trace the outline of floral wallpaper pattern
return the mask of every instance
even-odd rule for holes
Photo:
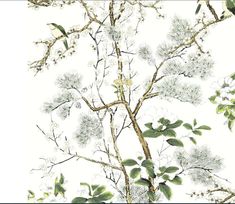
[[[41,36],[37,33],[34,50],[43,48],[29,63],[29,69],[35,81],[42,76],[49,74],[55,83],[56,91],[45,90],[50,96],[41,106],[40,113],[45,120],[41,121],[40,117],[35,125],[38,135],[44,136],[52,148],[51,157],[47,149],[42,147],[45,157],[39,157],[38,166],[32,166],[31,172],[42,180],[38,188],[30,189],[27,198],[29,202],[107,203],[115,202],[128,203],[145,203],[174,202],[177,195],[181,197],[181,203],[187,196],[193,204],[196,200],[219,203],[235,202],[234,182],[222,171],[226,168],[230,168],[223,156],[214,154],[209,143],[201,145],[206,137],[215,137],[213,121],[204,120],[211,114],[218,113],[217,117],[221,119],[221,127],[233,134],[235,117],[235,83],[234,64],[230,64],[230,74],[225,73],[219,78],[215,78],[217,62],[214,56],[214,48],[208,46],[207,41],[210,41],[211,33],[225,22],[229,22],[230,29],[234,27],[235,0],[216,2],[208,0],[187,2],[188,8],[192,9],[191,15],[182,17],[183,8],[177,7],[178,1],[170,2],[158,0],[96,0],[28,0],[28,9],[35,13],[50,12],[54,9],[77,9],[77,16],[70,21],[79,23],[71,25],[69,18],[61,13],[61,17],[48,19],[47,25],[37,24],[46,28],[49,36],[39,40]],[[193,109],[203,113],[200,108],[204,103],[214,111],[207,110],[202,118],[193,114]],[[72,175],[77,175],[76,179],[71,179]],[[193,190],[188,192],[189,185]],[[70,61],[77,62],[76,66]],[[76,67],[70,71],[71,66]],[[229,48],[224,53],[229,52]]]

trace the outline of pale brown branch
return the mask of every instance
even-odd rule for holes
[[[206,5],[214,17],[216,21],[219,21],[219,18],[215,10],[210,3],[209,0],[207,0],[206,3]]]
[[[33,62],[29,64],[30,68],[30,69],[34,69],[36,70],[36,74],[41,71],[42,71],[43,67],[48,65],[48,60],[51,54],[52,50],[52,49],[56,43],[64,37],[65,36],[60,36],[60,37],[50,40],[42,42],[41,43],[46,45],[46,51],[42,58],[38,60],[34,61]],[[67,33],[68,36],[78,33],[78,34],[89,28],[93,21],[91,19],[89,22],[80,29],[74,29],[68,32]]]
[[[96,107],[92,106],[88,100],[84,97],[82,95],[82,99],[92,111],[99,111],[104,109],[108,109],[112,107],[113,106],[117,105],[124,104],[124,102],[119,100],[112,102],[102,106]]]
[[[81,3],[85,10],[91,22],[92,21],[93,21],[101,25],[103,25],[103,21],[102,23],[101,21],[97,19],[97,15],[96,14],[95,15],[93,11],[89,10],[89,8],[87,4],[84,0],[79,0],[80,4]]]
[[[128,175],[125,167],[122,163],[123,160],[122,159],[120,154],[119,149],[116,142],[116,135],[114,125],[114,120],[113,115],[114,114],[110,113],[110,125],[112,140],[114,149],[117,156],[117,159],[121,167],[124,177],[125,183],[126,197],[127,203],[132,203],[131,193],[130,189],[130,185],[129,176]]]

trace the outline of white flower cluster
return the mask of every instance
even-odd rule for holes
[[[105,28],[105,32],[110,39],[117,42],[121,40],[122,39],[122,35],[121,28],[120,30],[118,26],[113,27],[115,26],[106,26]]]
[[[52,102],[45,102],[43,106],[43,111],[47,113],[49,113],[53,111],[62,105],[66,104],[66,103],[74,100],[74,96],[69,92],[65,91],[67,92],[63,92],[54,98]]]
[[[213,180],[211,173],[213,173],[217,172],[221,169],[223,164],[221,158],[217,156],[213,156],[210,151],[207,147],[203,146],[204,147],[196,148],[192,149],[192,150],[189,154],[184,151],[180,151],[176,153],[176,159],[179,164],[186,170],[188,171],[188,173],[191,178],[195,183],[210,184]]]
[[[167,76],[169,77],[165,77],[165,79],[155,87],[157,93],[158,91],[159,95],[167,98],[174,98],[179,100],[183,102],[188,102],[194,104],[199,104],[201,101],[201,90],[199,86],[193,84],[181,83],[177,77],[173,76]]]
[[[163,43],[159,45],[157,49],[157,52],[156,52],[159,57],[163,58],[167,58],[172,56],[172,52],[174,48],[174,45],[172,45],[168,43]]]
[[[84,115],[81,117],[80,126],[77,132],[76,133],[76,138],[77,138],[80,145],[86,145],[93,139],[101,139],[103,135],[103,128],[100,122],[97,118],[92,117],[88,115]]]
[[[162,72],[163,72],[164,75],[177,75],[182,74],[187,77],[199,77],[202,79],[206,79],[211,74],[214,63],[211,58],[206,55],[204,55],[197,53],[193,53],[189,55],[187,61],[183,64],[180,62],[175,60],[171,60],[171,61],[167,63]]]
[[[212,59],[207,55],[204,54],[204,55],[197,53],[192,53],[194,54],[190,54],[184,68],[184,72],[187,76],[191,77],[198,76],[203,79],[207,78],[211,74],[214,63]]]
[[[169,39],[170,37],[171,42],[163,43],[158,46],[157,53],[159,57],[166,58],[174,56],[172,55],[176,56],[180,51],[181,50],[176,50],[176,47],[181,44],[186,43],[192,38],[196,31],[193,28],[187,20],[179,18],[180,17],[175,17],[172,22],[172,24],[170,32],[168,34]]]
[[[141,57],[139,58],[145,60],[146,61],[150,64],[154,64],[155,62],[154,57],[153,59],[153,55],[151,49],[148,45],[144,45],[144,46],[139,47],[138,52],[138,56]]]
[[[173,20],[172,23],[172,28],[169,34],[168,35],[170,39],[178,44],[184,43],[186,41],[190,40],[194,34],[195,32],[193,28],[190,24],[186,19],[182,19],[176,16]]]
[[[77,74],[71,73],[65,73],[65,74],[57,79],[56,84],[57,84],[59,88],[70,89],[74,89],[72,88],[79,89],[81,86],[81,76],[76,73]]]
[[[215,102],[217,102],[219,104],[223,104],[227,105],[232,104],[231,101],[233,99],[235,99],[235,80],[231,77],[225,77],[217,82],[215,89],[219,92],[219,95],[216,97]]]
[[[165,65],[162,70],[162,74],[166,76],[174,75],[178,75],[183,74],[184,70],[183,68],[183,64],[180,61],[176,60],[170,60],[172,61],[168,61]]]
[[[60,106],[57,111],[57,115],[62,119],[64,120],[65,119],[70,115],[71,104],[65,104],[61,106]]]

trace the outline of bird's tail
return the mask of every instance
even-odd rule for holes
[[[68,44],[67,39],[64,39],[63,41],[64,47],[65,45],[66,50],[68,50]]]
[[[201,8],[201,3],[198,3],[198,5],[195,12],[196,16],[198,14]]]

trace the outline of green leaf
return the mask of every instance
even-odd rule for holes
[[[196,140],[192,137],[189,137],[190,141],[194,144],[196,145],[197,144]]]
[[[100,186],[98,185],[91,185],[91,187],[93,191]]]
[[[44,198],[48,198],[50,194],[48,192],[44,192],[43,194]]]
[[[193,134],[201,136],[202,134],[202,132],[198,130],[193,130],[193,132],[192,130]]]
[[[217,114],[224,112],[226,109],[226,105],[220,104],[219,104],[216,109],[216,113],[219,113]]]
[[[96,189],[93,194],[93,196],[95,196],[99,195],[105,191],[106,189],[106,187],[102,185],[97,188]]]
[[[87,187],[89,192],[90,197],[91,195],[91,188],[89,184],[84,182],[81,182],[80,185],[83,186]]]
[[[148,159],[144,160],[141,164],[141,166],[146,167],[152,168],[154,165],[152,161]]]
[[[156,200],[156,194],[154,192],[148,191],[147,194],[149,198],[152,202]]]
[[[158,122],[166,126],[169,124],[170,124],[170,120],[166,119],[162,117],[163,118],[160,118]]]
[[[44,200],[44,198],[38,198],[37,201],[38,203],[42,203]]]
[[[165,128],[164,125],[159,125],[155,130],[159,131],[160,132]]]
[[[139,161],[140,159],[140,162],[143,158],[143,156],[138,156],[139,157],[137,157]]]
[[[168,144],[173,145],[171,146],[183,147],[184,146],[182,142],[180,140],[176,139],[170,139],[166,140]]]
[[[182,125],[183,121],[181,120],[177,120],[176,122],[168,125],[167,128],[177,128]]]
[[[196,126],[197,124],[197,122],[195,118],[193,121],[193,125]]]
[[[208,126],[204,125],[200,126],[196,129],[206,130],[210,130],[212,129]]]
[[[141,168],[133,168],[130,173],[130,177],[134,179],[138,177],[139,175],[140,177]]]
[[[172,166],[168,167],[165,171],[165,173],[174,173],[179,170],[179,168],[175,166]]]
[[[228,123],[228,127],[230,130],[231,131],[234,125],[235,120],[234,122],[234,120],[229,120]]]
[[[65,191],[66,191],[60,183],[56,183],[54,189],[54,194],[56,197],[59,193],[60,194],[64,196]]]
[[[166,169],[168,169],[164,166],[160,167],[159,168],[160,172],[165,172]]]
[[[152,124],[153,123],[146,123],[145,126],[150,129],[153,129]]]
[[[113,194],[110,192],[106,192],[101,194],[97,197],[96,198],[101,201],[105,201],[109,200],[113,198]]]
[[[150,186],[151,182],[150,184],[150,181],[144,178],[141,178],[135,182],[135,184],[145,186]]]
[[[226,6],[229,10],[233,10],[235,7],[235,2],[232,0],[226,0]]]
[[[29,190],[28,191],[28,199],[32,199],[35,198],[35,195],[33,191]]]
[[[181,185],[182,184],[182,180],[179,176],[175,176],[172,180],[169,181],[177,185]]]
[[[75,197],[72,201],[72,203],[87,203],[85,202],[89,199],[82,197]]]
[[[187,123],[183,124],[184,127],[189,130],[193,130],[193,128],[191,124]]]
[[[164,183],[159,183],[159,188],[160,190],[168,200],[170,200],[172,196],[172,193],[170,187]]]
[[[209,99],[211,103],[216,104],[215,100],[217,96],[215,94],[213,97],[212,95]]]
[[[62,173],[60,174],[60,178],[59,182],[60,184],[64,184],[64,177]]]
[[[167,129],[163,131],[163,135],[165,136],[174,137],[176,136],[176,132],[172,129]]]
[[[144,131],[143,134],[144,137],[155,138],[161,135],[162,135],[162,133],[156,130],[149,129],[149,130]]]
[[[169,180],[169,175],[165,174],[161,177],[165,180]]]
[[[234,72],[231,76],[232,79],[235,80],[235,74]]]
[[[127,159],[123,161],[122,160],[122,164],[125,166],[133,166],[138,164],[135,160],[131,159]]]
[[[87,201],[87,203],[102,203],[103,201],[98,199],[97,197],[92,197],[94,198],[89,198]]]
[[[148,175],[152,178],[156,178],[156,174],[154,172],[154,168],[152,167],[146,167],[146,171]]]

